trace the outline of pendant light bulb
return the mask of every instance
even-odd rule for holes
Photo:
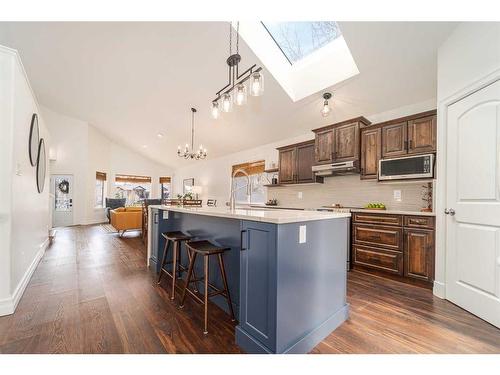
[[[222,111],[228,113],[226,112],[230,112],[232,109],[232,103],[231,96],[229,93],[222,95]]]
[[[215,102],[212,102],[211,110],[211,114],[213,119],[218,119],[220,116],[220,112],[219,105],[218,101],[213,101]]]
[[[332,110],[330,106],[329,105],[329,99],[333,98],[331,93],[324,93],[323,95],[324,103],[323,101],[323,106],[320,112],[323,117],[325,117],[329,116]]]
[[[236,85],[234,98],[235,104],[236,104],[240,106],[246,104],[247,100],[247,90],[246,86],[243,83]]]
[[[264,90],[264,79],[263,75],[261,71],[252,74],[250,80],[250,94],[253,96],[260,96],[263,94]]]

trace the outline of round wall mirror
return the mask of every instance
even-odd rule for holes
[[[36,166],[38,156],[39,140],[40,142],[39,135],[38,118],[35,112],[32,116],[30,129],[29,140],[29,156],[30,162],[32,166]]]
[[[42,138],[39,143],[38,150],[37,164],[36,175],[37,188],[39,193],[42,193],[44,188],[45,179],[46,173],[46,157],[44,139]]]

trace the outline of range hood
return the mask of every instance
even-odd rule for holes
[[[344,162],[340,162],[322,165],[313,166],[312,169],[313,173],[317,176],[329,176],[359,173],[358,161],[348,161]]]

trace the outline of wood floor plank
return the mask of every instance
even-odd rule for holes
[[[224,311],[211,303],[209,310],[209,335],[203,335],[203,307],[189,298],[182,310],[178,306],[178,296],[175,302],[170,301],[169,279],[164,278],[161,285],[156,284],[156,277],[146,266],[146,250],[138,232],[127,233],[124,237],[108,233],[98,225],[61,229],[55,242],[47,251],[37,268],[14,314],[0,318],[0,353],[241,353],[234,341],[234,324]],[[311,351],[315,354],[332,353],[500,353],[500,330],[447,301],[437,298],[428,290],[359,272],[349,272],[348,277],[348,301],[351,307],[350,318]]]

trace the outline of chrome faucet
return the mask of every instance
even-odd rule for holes
[[[239,168],[233,172],[231,179],[231,189],[229,205],[231,210],[235,210],[235,192],[238,190],[246,187],[247,191],[246,193],[249,197],[251,194],[251,183],[250,178],[247,172],[243,169]],[[237,188],[234,185],[234,180],[236,176],[238,173],[242,174],[246,177],[247,181],[247,185],[241,186]]]

